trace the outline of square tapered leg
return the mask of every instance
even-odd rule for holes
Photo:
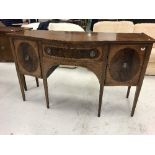
[[[100,89],[99,98],[99,102],[98,113],[98,117],[100,117],[101,113],[102,100],[103,92],[103,86],[104,85],[100,84]]]
[[[126,98],[128,98],[130,93],[131,86],[128,86],[127,95],[126,93]]]
[[[47,108],[49,108],[49,102],[48,89],[47,78],[43,78],[44,89],[45,93],[46,103]]]
[[[141,88],[141,84],[140,86],[137,86],[136,89],[135,95],[133,103],[133,105],[131,113],[131,117],[135,116],[134,115],[135,110],[138,100]]]

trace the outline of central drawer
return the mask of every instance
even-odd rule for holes
[[[46,55],[51,56],[60,57],[69,58],[73,58],[78,59],[87,58],[91,59],[96,58],[99,56],[99,53],[97,49],[80,49],[70,48],[68,49],[56,47],[45,47],[44,50],[46,54]]]
[[[43,47],[43,52],[44,56],[56,58],[60,58],[61,60],[61,58],[72,59],[88,59],[90,60],[103,58],[103,46],[102,48],[100,47],[79,47],[81,46],[75,47],[59,46],[55,46],[48,44],[44,44]]]

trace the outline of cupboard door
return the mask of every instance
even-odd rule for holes
[[[38,49],[37,43],[36,41],[17,39],[18,40],[14,40],[15,52],[17,60],[18,65],[20,70],[23,74],[29,74],[27,75],[38,76],[38,78],[41,74],[40,63]]]
[[[138,45],[111,45],[110,48],[108,59],[107,71],[106,78],[106,84],[109,85],[136,85],[139,79],[139,77],[143,63],[144,57],[145,57],[146,45],[140,44],[136,44]]]

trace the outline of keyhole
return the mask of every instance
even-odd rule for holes
[[[127,67],[127,63],[125,61],[122,66],[122,68],[126,69]]]
[[[29,61],[30,57],[31,56],[27,55],[26,54],[25,61]]]
[[[51,54],[51,49],[49,48],[47,48],[47,53],[50,54]]]
[[[95,57],[96,53],[96,52],[92,50],[90,53],[90,57]]]
[[[5,46],[1,46],[1,50],[4,50],[5,48]]]

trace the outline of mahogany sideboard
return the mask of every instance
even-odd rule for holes
[[[7,27],[3,26],[2,28],[0,25],[0,62],[12,62],[14,61],[12,53],[10,44],[8,36],[5,34],[9,33],[13,33],[19,31],[23,30],[21,29],[23,28],[11,27]]]
[[[26,30],[26,31],[9,34],[12,49],[15,61],[18,78],[23,99],[25,102],[25,96],[24,87],[25,83],[23,75],[30,75],[39,78],[43,79],[44,88],[47,108],[49,108],[48,87],[47,79],[50,74],[60,65],[73,65],[78,66],[85,67],[92,71],[96,76],[98,80],[100,85],[99,96],[98,117],[100,117],[101,111],[102,99],[104,86],[128,86],[127,95],[126,97],[128,98],[131,86],[136,86],[136,90],[131,113],[131,116],[133,116],[139,96],[145,73],[151,51],[153,43],[155,42],[155,40],[143,33],[135,34],[137,33],[115,33],[75,32],[63,32],[45,31],[41,30],[33,31]]]

